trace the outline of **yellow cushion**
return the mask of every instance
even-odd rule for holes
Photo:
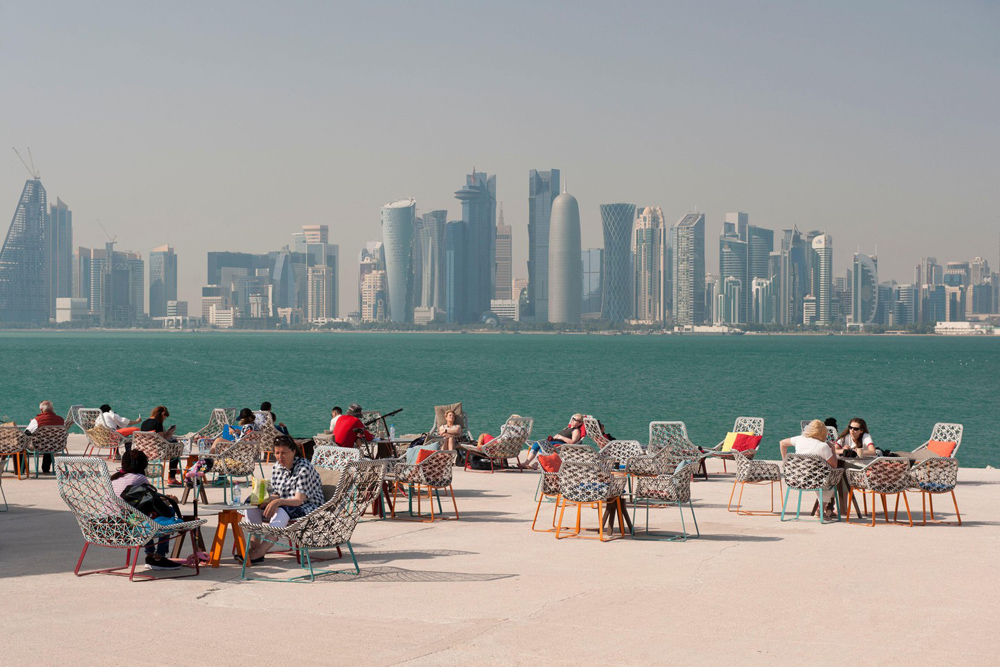
[[[738,435],[742,434],[749,435],[753,435],[753,432],[728,432],[723,442],[722,451],[730,451],[732,448]]]

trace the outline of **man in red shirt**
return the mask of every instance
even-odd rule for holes
[[[348,409],[347,414],[341,416],[336,420],[333,433],[335,443],[339,446],[349,448],[355,447],[356,440],[359,436],[363,436],[366,441],[370,441],[374,438],[373,434],[369,432],[359,418],[362,411],[361,407],[357,404],[352,404]]]
[[[51,401],[46,400],[41,402],[39,408],[40,412],[29,424],[26,429],[27,434],[33,434],[39,426],[64,426],[64,419],[55,413],[53,405]],[[42,461],[42,474],[50,474],[52,466],[53,460],[52,454],[43,454]]]

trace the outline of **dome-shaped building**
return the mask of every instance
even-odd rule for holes
[[[552,203],[549,230],[549,322],[577,324],[581,321],[582,301],[582,271],[580,222],[578,201],[571,195],[563,191]]]

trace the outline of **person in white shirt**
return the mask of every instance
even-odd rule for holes
[[[343,413],[341,407],[336,406],[331,409],[331,419],[329,429],[326,433],[333,434],[337,420],[341,417]]]
[[[99,424],[111,430],[116,430],[132,426],[136,424],[140,423],[141,419],[130,420],[115,413],[107,403],[99,407],[100,414],[95,421],[95,425]]]
[[[856,452],[858,456],[876,456],[876,449],[868,430],[867,424],[864,419],[855,417],[850,420],[848,428],[843,431],[839,436],[837,443],[837,453],[841,454],[846,450],[850,449]]]
[[[838,461],[832,447],[826,441],[828,432],[825,423],[817,419],[810,422],[803,430],[802,434],[798,436],[781,440],[780,445],[782,460],[786,459],[790,449],[794,448],[794,454],[817,455],[824,459],[833,468],[838,467]],[[829,517],[833,512],[834,494],[830,494],[830,499],[824,511]]]

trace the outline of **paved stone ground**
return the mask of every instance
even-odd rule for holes
[[[738,661],[748,664],[997,664],[995,636],[1000,580],[993,565],[999,542],[1000,471],[962,469],[958,497],[965,524],[905,527],[781,522],[775,517],[742,517],[725,511],[733,477],[719,474],[693,486],[702,538],[684,543],[562,540],[530,530],[536,474],[489,474],[455,472],[455,485],[462,520],[430,524],[368,520],[357,527],[354,543],[362,570],[361,576],[334,575],[312,584],[241,582],[234,561],[190,579],[133,583],[119,577],[71,575],[83,541],[73,518],[57,495],[55,479],[2,480],[11,511],[0,514],[0,663],[272,665],[415,665],[710,664]],[[93,548],[87,566],[117,565],[121,553]],[[659,527],[676,528],[677,510],[658,510],[652,517]],[[767,504],[767,488],[750,488],[743,500],[760,508]],[[277,556],[258,572],[281,574],[293,563]],[[954,518],[943,500],[935,506]]]

